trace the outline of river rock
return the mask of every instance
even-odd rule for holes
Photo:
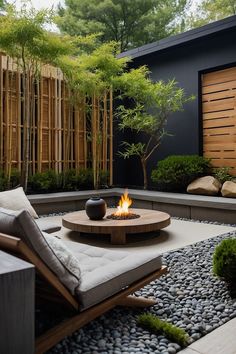
[[[223,197],[229,197],[236,198],[236,182],[231,181],[228,181],[224,182],[224,183],[222,187],[221,192],[221,193]]]
[[[217,195],[219,192],[221,188],[221,184],[215,177],[211,176],[205,176],[197,179],[190,183],[187,188],[187,192],[193,194],[213,195]]]

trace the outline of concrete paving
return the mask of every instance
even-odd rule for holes
[[[233,319],[204,337],[197,341],[192,344],[184,350],[180,351],[179,354],[236,354],[236,318]]]
[[[178,220],[172,219],[170,225],[158,234],[157,233],[148,235],[129,235],[127,244],[123,246],[111,245],[109,236],[80,235],[77,233],[69,230],[62,227],[61,231],[56,233],[60,238],[75,241],[109,249],[125,250],[132,252],[154,251],[155,250],[159,253],[163,253],[167,251],[173,250],[210,238],[235,230],[235,227]],[[233,319],[204,337],[194,343],[184,350],[178,353],[183,354],[236,354],[236,319]],[[61,224],[61,217],[58,216],[54,217],[50,217],[44,218]]]

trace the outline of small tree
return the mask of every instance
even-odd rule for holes
[[[168,134],[165,128],[167,120],[171,113],[182,110],[184,103],[191,99],[186,97],[183,89],[179,88],[175,80],[165,83],[161,81],[153,83],[147,78],[148,72],[146,66],[126,73],[119,78],[120,84],[123,89],[122,97],[129,97],[129,107],[121,106],[118,109],[117,116],[120,120],[119,124],[119,128],[123,130],[128,128],[137,133],[142,133],[145,137],[145,141],[135,142],[130,143],[125,140],[122,144],[124,149],[120,153],[125,159],[134,156],[138,156],[142,165],[144,189],[147,189],[148,184],[147,169],[147,163],[150,157],[159,146],[163,137]]]
[[[91,142],[92,148],[92,153],[91,160],[93,172],[94,188],[97,189],[100,183],[101,167],[101,148],[104,135],[102,130],[104,129],[102,120],[99,115],[108,109],[105,98],[112,89],[114,80],[124,72],[128,58],[116,59],[117,49],[117,44],[114,42],[106,43],[97,47],[95,42],[96,38],[89,36],[84,38],[78,37],[75,41],[77,44],[76,53],[78,56],[68,58],[67,56],[62,58],[58,61],[58,65],[62,70],[71,93],[71,97],[75,104],[80,100],[86,100],[86,113],[87,123],[90,132],[88,138]],[[112,112],[112,102],[110,102],[110,109]],[[98,107],[102,108],[99,111]]]

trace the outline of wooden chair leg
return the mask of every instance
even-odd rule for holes
[[[157,303],[156,299],[150,298],[139,297],[133,296],[128,296],[124,298],[119,300],[117,303],[117,305],[121,306],[134,307],[138,307],[143,308],[152,306]]]

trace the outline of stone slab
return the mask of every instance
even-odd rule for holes
[[[236,335],[235,337],[236,329],[236,318],[233,319],[204,337],[190,345],[187,349],[179,352],[179,354],[194,354],[198,353],[203,354],[236,354]]]

